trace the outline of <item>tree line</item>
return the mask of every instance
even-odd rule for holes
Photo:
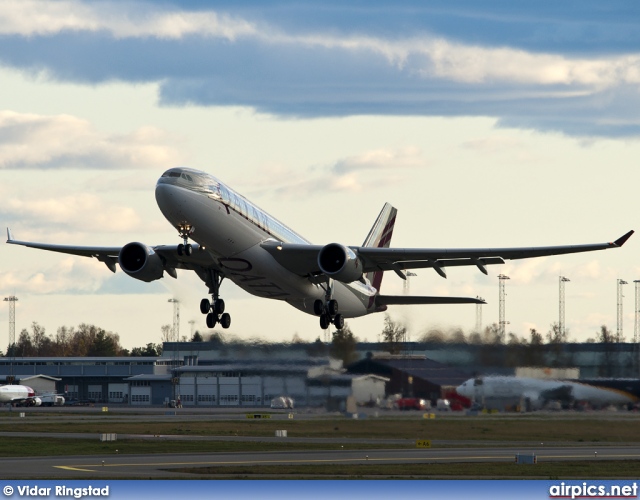
[[[158,356],[162,354],[162,345],[150,343],[143,347],[136,347],[130,350],[123,348],[120,343],[120,339],[117,333],[106,331],[98,326],[84,323],[76,327],[69,327],[63,326],[58,328],[55,335],[48,335],[44,327],[33,321],[29,330],[23,329],[20,333],[16,342],[7,347],[6,357],[105,357],[128,356]]]
[[[473,347],[475,363],[479,366],[511,368],[521,366],[538,366],[571,367],[576,364],[571,352],[565,347],[570,343],[568,329],[561,329],[558,323],[552,323],[545,334],[532,327],[527,337],[521,337],[512,332],[503,332],[499,325],[495,323],[488,326],[481,332],[473,332],[466,334],[458,328],[447,332],[437,329],[428,330],[418,337],[417,342],[446,345],[468,345]],[[323,350],[323,343],[318,338],[311,348],[318,353],[325,353],[342,360],[345,366],[358,359],[357,345],[358,340],[347,323],[344,328],[333,332],[331,345]],[[408,336],[407,327],[400,322],[394,321],[389,315],[385,315],[384,325],[379,338],[380,349],[393,355],[401,355],[412,349]],[[605,324],[585,343],[601,343],[603,356],[600,372],[601,376],[610,376],[616,345],[625,341],[622,336],[612,332]]]
[[[542,364],[545,352],[557,350],[555,364],[560,365],[567,363],[562,345],[568,343],[568,330],[561,331],[557,323],[552,323],[545,335],[534,328],[530,329],[528,338],[520,337],[511,332],[504,334],[495,322],[480,332],[473,332],[467,335],[459,329],[446,332],[436,329],[429,330],[418,337],[418,342],[443,344],[449,343],[474,345],[478,347],[478,357],[481,364],[496,364],[496,356],[501,356],[500,364],[511,366],[533,366]],[[58,328],[55,335],[48,335],[42,326],[33,321],[29,330],[23,328],[16,343],[8,346],[6,357],[79,357],[162,356],[162,343],[151,343],[129,350],[122,347],[118,333],[106,331],[98,326],[84,323],[75,328],[63,326]],[[343,329],[333,331],[331,344],[327,346],[318,338],[308,348],[310,355],[328,355],[342,360],[346,365],[358,359],[357,347],[358,339],[346,323]],[[385,314],[384,325],[379,341],[383,350],[392,354],[401,354],[406,350],[408,339],[406,326]],[[215,331],[204,336],[197,330],[189,340],[193,342],[207,341],[218,345],[244,343],[254,343],[255,340],[247,341]],[[592,342],[611,345],[624,341],[603,324],[600,329],[587,343]],[[168,324],[161,327],[161,341],[169,341],[171,328]],[[302,343],[297,334],[292,342]],[[507,349],[495,350],[494,346],[505,346]],[[188,341],[184,335],[180,341]]]

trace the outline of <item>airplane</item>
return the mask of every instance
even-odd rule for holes
[[[0,404],[21,404],[27,406],[39,406],[42,404],[42,400],[35,395],[35,391],[30,387],[22,385],[4,385],[0,387]]]
[[[480,298],[432,296],[397,296],[380,294],[384,271],[393,271],[404,280],[408,269],[431,268],[445,279],[447,267],[473,265],[486,275],[488,265],[503,264],[505,260],[608,249],[621,247],[634,232],[629,232],[613,242],[582,245],[512,248],[441,249],[389,248],[398,210],[386,202],[361,247],[338,244],[314,245],[210,174],[189,168],[176,167],[165,171],[156,183],[155,196],[160,210],[182,239],[181,244],[149,246],[138,241],[115,247],[62,245],[15,240],[9,228],[7,243],[39,249],[95,258],[104,263],[112,272],[116,272],[116,263],[128,276],[147,282],[160,279],[166,274],[177,279],[177,269],[193,270],[208,288],[211,297],[200,300],[200,311],[206,315],[207,328],[214,328],[217,323],[226,329],[231,325],[231,318],[220,295],[221,282],[226,278],[253,295],[283,301],[304,312],[319,317],[321,329],[327,329],[332,323],[338,330],[344,326],[344,320],[386,310],[387,306],[403,304],[439,304],[486,303]]]
[[[618,405],[638,402],[640,398],[634,393],[613,387],[609,384],[593,382],[589,383],[571,380],[553,380],[506,376],[485,376],[469,379],[456,388],[456,392],[461,395],[477,402],[487,399],[514,399],[523,400],[529,409],[541,409],[551,401],[559,401],[567,405],[577,401],[586,401],[593,405],[601,407],[611,405]]]

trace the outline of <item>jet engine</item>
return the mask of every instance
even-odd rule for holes
[[[361,279],[363,272],[362,267],[362,263],[354,251],[347,247],[336,243],[332,243],[323,247],[318,254],[318,265],[320,269],[325,275],[344,283],[348,283]]]
[[[162,278],[164,267],[162,258],[151,248],[138,242],[133,242],[124,246],[119,253],[118,260],[120,266],[125,273],[134,278],[142,281],[149,282]]]
[[[42,402],[41,398],[35,397],[30,400],[30,405],[33,406],[41,406]]]

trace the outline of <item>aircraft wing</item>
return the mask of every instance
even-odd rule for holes
[[[507,260],[593,251],[621,247],[635,231],[630,231],[613,242],[577,245],[533,247],[448,249],[406,249],[390,248],[350,247],[362,258],[365,271],[388,270],[401,270],[432,267],[445,278],[443,267],[474,265],[487,275],[485,265],[500,264]]]
[[[444,269],[448,267],[476,265],[483,273],[487,274],[485,265],[501,264],[507,260],[594,251],[621,247],[635,231],[630,231],[613,242],[577,245],[531,247],[454,249],[410,248],[349,247],[361,260],[363,273],[379,271],[394,271],[404,278],[402,271],[410,269],[427,268],[434,268],[441,276],[446,277]],[[324,246],[280,243],[270,240],[260,245],[275,258],[277,262],[290,271],[301,276],[314,276],[322,274],[318,264],[318,255]]]
[[[7,227],[7,243],[20,245],[33,248],[46,250],[63,253],[91,257],[98,257],[98,255],[102,255],[111,257],[117,259],[121,247],[103,247],[75,246],[43,243],[20,241],[14,239],[11,230]]]
[[[7,243],[38,249],[86,257],[93,257],[100,261],[105,263],[112,272],[116,272],[116,265],[122,247],[64,245],[23,241],[15,240],[9,228],[7,228]],[[162,256],[165,268],[171,276],[175,268],[197,270],[201,268],[218,268],[212,256],[207,251],[200,251],[199,245],[193,244],[193,255],[189,257],[179,256],[176,245],[158,245],[150,247],[153,251]]]

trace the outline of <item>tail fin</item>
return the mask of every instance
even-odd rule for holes
[[[388,203],[385,204],[371,229],[362,246],[365,247],[384,248],[388,248],[391,240],[397,213],[397,209]],[[380,292],[381,283],[383,275],[383,270],[366,273],[366,277],[375,288]]]

